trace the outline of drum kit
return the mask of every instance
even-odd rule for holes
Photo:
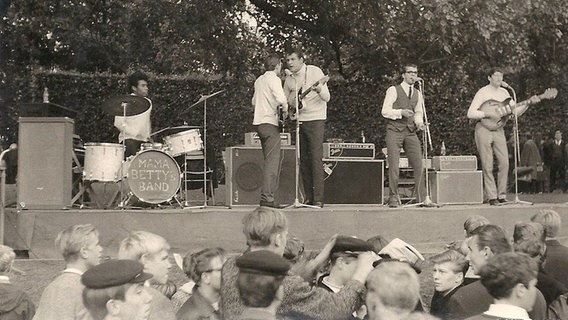
[[[187,161],[188,155],[193,159],[205,159],[204,152],[204,143],[201,138],[200,127],[184,125],[175,127],[168,127],[153,133],[152,137],[162,134],[166,134],[163,138],[163,143],[151,142],[143,143],[139,151],[134,155],[124,160],[125,144],[109,143],[85,143],[85,151],[83,171],[83,183],[90,192],[95,192],[90,186],[93,182],[108,183],[119,183],[120,200],[117,207],[123,208],[134,199],[152,205],[158,205],[164,203],[171,203],[173,199],[182,207],[179,194],[186,187],[182,188],[182,180],[186,181],[185,175],[175,158],[183,157],[182,161]],[[103,103],[103,111],[114,116],[131,116],[141,114],[150,108],[150,103],[146,98],[130,95],[112,97]],[[116,192],[108,206],[115,202],[118,192]],[[190,107],[200,103],[202,99]]]

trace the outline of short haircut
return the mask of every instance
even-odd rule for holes
[[[91,233],[98,238],[99,234],[98,230],[91,224],[84,224],[82,225],[74,225],[69,227],[58,233],[58,234],[55,240],[55,244],[66,262],[75,261],[79,258],[79,254],[82,248],[84,248],[89,242]]]
[[[498,254],[506,252],[511,252],[512,248],[511,244],[508,239],[506,231],[500,226],[496,225],[489,224],[487,225],[481,226],[473,230],[471,236],[477,236],[477,245],[479,249],[486,247],[488,247],[492,250],[493,254]]]
[[[280,63],[281,63],[281,59],[278,55],[274,54],[271,54],[265,58],[264,65],[264,67],[266,71],[271,71],[275,70],[276,66]]]
[[[501,73],[505,74],[506,73],[504,68],[500,66],[493,66],[488,69],[487,74],[489,76],[491,76],[498,72]]]
[[[419,300],[420,294],[420,288],[418,275],[406,262],[394,261],[386,261],[378,265],[368,276],[366,281],[367,293],[367,300],[379,300],[381,304],[390,309],[409,311],[414,310]]]
[[[165,250],[169,250],[170,247],[166,240],[162,237],[153,233],[145,231],[132,231],[121,243],[118,252],[118,259],[126,259],[138,261],[145,255],[151,256]]]
[[[373,249],[373,251],[377,254],[385,247],[391,242],[381,235],[377,235],[368,239],[367,242]]]
[[[330,256],[330,262],[331,266],[334,266],[339,258],[343,258],[345,260],[356,260],[358,257],[360,253],[358,252],[347,252],[340,251],[336,252],[333,252]]]
[[[484,266],[480,270],[480,275],[482,284],[493,298],[500,299],[510,297],[513,288],[520,283],[528,288],[530,281],[537,278],[538,270],[537,264],[532,258],[525,254],[509,252],[496,255],[490,258]]]
[[[541,210],[531,218],[531,221],[540,223],[544,226],[544,230],[546,238],[552,238],[556,237],[561,226],[561,220],[560,216],[556,211],[548,209]]]
[[[404,63],[403,65],[402,63],[401,73],[405,73],[407,69],[407,68],[411,67],[414,68],[418,68],[418,66],[416,64],[412,63]]]
[[[466,258],[463,254],[455,250],[447,250],[430,258],[431,262],[435,264],[441,264],[449,262],[453,265],[452,271],[455,273],[463,273],[464,277],[469,267],[469,263]]]
[[[293,48],[288,48],[286,51],[286,55],[288,56],[294,54],[296,54],[297,55],[299,59],[305,59],[303,51],[300,48],[296,47],[291,47]]]
[[[135,284],[128,283],[123,285],[118,286],[99,289],[85,288],[83,289],[82,296],[83,303],[86,309],[87,309],[94,320],[100,320],[104,319],[108,312],[106,306],[109,300],[119,300],[124,301],[126,292],[130,286]]]
[[[286,245],[284,250],[283,257],[291,263],[295,263],[299,261],[302,256],[304,255],[305,247],[303,241],[295,237],[292,237],[287,239]]]
[[[243,226],[243,232],[246,237],[248,246],[266,246],[270,245],[272,236],[287,230],[288,226],[287,218],[282,211],[274,208],[261,206],[257,208],[252,212],[246,215],[242,220]]]
[[[490,224],[489,220],[485,217],[480,215],[471,215],[465,220],[464,225],[464,229],[466,232],[466,236],[469,237],[471,236],[471,232],[477,228],[484,225]]]
[[[0,245],[0,273],[4,273],[9,272],[16,256],[14,251],[11,247],[4,245]]]
[[[237,285],[240,296],[245,306],[256,308],[264,308],[269,306],[274,300],[281,284],[285,276],[281,275],[276,276],[272,275],[258,274],[253,273],[239,272],[237,280]]]
[[[132,87],[137,87],[139,83],[139,81],[144,81],[148,82],[149,79],[147,75],[141,71],[136,71],[128,77],[128,92],[132,92]]]
[[[538,257],[542,255],[545,247],[545,243],[544,228],[540,223],[532,222],[520,222],[515,225],[513,236],[513,246],[515,252],[521,252],[526,254],[534,258]]]
[[[218,257],[222,259],[224,258],[226,253],[224,249],[216,247],[218,248],[207,248],[194,253],[188,254],[184,257],[183,262],[183,270],[186,275],[198,285],[199,285],[201,279],[201,275],[205,272],[211,271],[211,261]]]

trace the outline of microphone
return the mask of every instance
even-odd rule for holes
[[[423,79],[419,77],[414,77],[415,82],[419,81],[423,81]]]
[[[511,87],[509,84],[504,81],[502,81],[500,86],[507,89],[510,89]]]

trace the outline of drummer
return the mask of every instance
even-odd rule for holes
[[[115,116],[114,126],[120,130],[119,139],[119,143],[124,141],[125,149],[125,157],[135,155],[140,149],[142,143],[150,141],[151,127],[151,122],[150,118],[152,107],[151,100],[147,98],[148,94],[148,77],[145,73],[138,71],[129,76],[127,85],[130,89],[130,94],[133,95],[142,97],[146,99],[150,102],[150,107],[145,111],[137,115],[122,117],[124,116]]]

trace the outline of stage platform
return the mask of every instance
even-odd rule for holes
[[[242,251],[245,247],[241,221],[243,216],[255,208],[250,206],[228,208],[224,206],[212,206],[202,209],[182,209],[173,207],[139,210],[104,210],[82,209],[58,210],[26,210],[18,211],[14,208],[6,208],[5,244],[19,250],[28,250],[30,258],[61,259],[54,246],[54,239],[59,231],[70,225],[92,223],[100,230],[101,245],[106,249],[104,254],[115,258],[119,242],[132,230],[147,230],[164,236],[172,247],[172,252],[184,253],[188,251],[209,246],[220,246],[231,252]],[[391,208],[379,205],[327,205],[321,209],[295,208],[284,209],[290,224],[290,234],[304,240],[307,250],[316,250],[322,247],[332,234],[354,235],[364,239],[380,234],[390,239],[398,237],[414,245],[422,252],[440,252],[447,242],[463,238],[463,222],[469,215],[478,214],[485,216],[492,222],[504,226],[510,234],[516,222],[525,221],[541,209],[552,209],[558,211],[564,221],[559,240],[566,241],[568,233],[568,198],[564,193],[543,195],[522,195],[521,200],[534,201],[534,205],[512,204],[497,207],[486,205],[450,205],[437,208]],[[508,199],[514,199],[514,195],[510,195]]]

